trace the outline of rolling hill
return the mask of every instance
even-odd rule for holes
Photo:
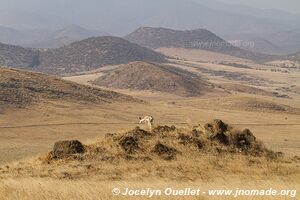
[[[134,99],[129,96],[120,94],[115,92],[98,89],[86,86],[63,80],[59,78],[49,76],[38,73],[35,73],[21,70],[17,70],[8,68],[0,67],[0,105],[5,107],[10,106],[22,107],[37,103],[52,101],[66,101],[78,103],[109,103],[117,101],[133,101]]]
[[[219,37],[213,33],[205,29],[187,30],[183,31],[179,30],[175,30],[164,28],[143,27],[136,30],[125,37],[125,39],[143,46],[155,49],[162,47],[170,47],[192,49],[198,49],[211,51],[248,59],[257,60],[262,60],[270,57],[269,55],[259,54],[261,53],[256,53],[236,47]]]
[[[50,49],[42,53],[40,57],[40,64],[38,70],[53,74],[57,74],[72,73],[96,69],[101,67],[105,65],[114,65],[128,63],[134,61],[162,62],[166,61],[163,55],[155,52],[151,50],[129,42],[121,38],[108,36],[102,37],[95,37],[73,43],[67,46],[61,48],[55,49]]]
[[[72,43],[63,47],[54,49],[38,50],[34,50],[10,45],[0,44],[0,65],[23,68],[57,75],[68,74],[96,69],[106,65],[110,65],[125,64],[134,61],[159,62],[166,62],[165,57],[161,54],[154,51],[130,42],[121,38],[108,36],[104,36],[102,37],[93,37],[77,42]]]
[[[133,62],[125,65],[122,65],[116,69],[107,72],[102,76],[101,76],[93,82],[94,84],[111,88],[125,89],[140,90],[146,90],[162,92],[169,93],[181,96],[198,96],[212,89],[213,85],[201,79],[201,77],[190,72],[179,69],[174,67],[149,63],[141,62]]]

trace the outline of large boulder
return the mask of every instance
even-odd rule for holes
[[[199,148],[197,149],[202,149],[204,145],[204,143],[202,143],[199,137],[194,137],[190,135],[180,134],[179,134],[178,138],[177,138],[180,144],[187,145],[195,145]]]
[[[223,120],[216,119],[214,120],[210,123],[208,123],[205,125],[205,129],[210,132],[214,134],[220,134],[226,132],[228,129],[229,131],[229,126],[222,121]]]
[[[229,130],[229,126],[222,121],[223,120],[216,119],[213,121],[213,125],[214,133],[216,134],[220,134],[225,132]]]
[[[153,152],[155,153],[162,158],[166,160],[171,160],[175,158],[177,151],[175,148],[167,146],[166,145],[159,142],[154,146]]]
[[[256,138],[253,134],[249,129],[246,129],[241,132],[237,132],[233,135],[234,145],[238,148],[242,149],[243,150],[247,150],[253,147],[253,146],[256,142]]]
[[[80,141],[76,140],[72,140],[68,141],[59,141],[54,144],[53,151],[53,157],[56,158],[63,158],[76,154],[81,154],[85,152],[85,148],[84,146]]]
[[[153,129],[153,133],[159,134],[163,133],[167,133],[171,132],[176,131],[176,127],[174,125],[170,126],[164,125],[166,126],[158,126]]]
[[[131,154],[135,152],[139,149],[139,144],[138,146],[137,138],[136,138],[132,136],[126,136],[122,137],[120,141],[119,142],[119,143],[125,152]]]
[[[216,140],[221,143],[227,145],[229,145],[231,142],[231,137],[229,132],[231,129],[231,127],[227,124],[222,121],[223,120],[215,119],[214,121],[205,125],[205,128],[208,133],[209,137],[214,140]]]

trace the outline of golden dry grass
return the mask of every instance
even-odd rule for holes
[[[200,50],[191,49],[175,48],[167,48],[163,47],[155,50],[157,51],[164,54],[178,59],[182,59],[192,61],[208,62],[223,61],[246,62],[250,62],[252,61],[248,60],[220,53],[210,52],[212,51]]]
[[[134,159],[127,159],[128,155],[124,157],[124,151],[117,145],[118,141],[109,137],[105,139],[102,138],[96,142],[87,145],[88,151],[84,157],[67,158],[59,160],[50,160],[44,157],[28,159],[21,161],[15,162],[0,168],[0,196],[4,199],[93,199],[108,199],[127,198],[122,196],[115,198],[112,194],[112,189],[116,187],[121,189],[122,191],[126,188],[139,189],[151,188],[163,190],[168,187],[181,189],[185,187],[201,188],[201,190],[216,189],[236,189],[237,187],[241,189],[267,189],[271,188],[280,189],[299,189],[300,170],[299,167],[300,161],[299,157],[284,157],[274,158],[262,156],[255,156],[238,153],[231,153],[225,152],[220,154],[216,152],[204,151],[200,151],[194,146],[184,145],[177,143],[173,138],[177,136],[171,131],[170,133],[164,133],[164,143],[177,149],[178,153],[174,160],[165,160],[157,156],[146,153],[152,160]],[[142,147],[147,149],[149,145],[154,145],[155,141],[159,139],[158,135],[152,135],[149,141]],[[208,197],[203,195],[199,197],[184,197],[184,199],[205,199]],[[144,150],[139,153],[133,153],[132,156],[138,158],[142,158]],[[153,199],[177,199],[167,195]],[[224,196],[217,199],[231,199],[228,197]],[[143,199],[143,197],[136,197],[136,199]],[[105,151],[109,149],[110,155]],[[285,197],[280,197],[277,199],[285,199]],[[264,197],[256,199],[267,199]]]
[[[172,95],[142,91],[117,90],[147,100],[147,104],[125,103],[116,103],[104,106],[98,105],[87,105],[55,101],[44,104],[38,104],[22,109],[1,109],[0,128],[0,162],[2,170],[11,171],[0,176],[0,199],[34,199],[125,199],[129,197],[116,197],[111,194],[112,187],[121,187],[144,188],[148,187],[162,189],[168,186],[181,188],[186,187],[198,187],[206,189],[226,188],[233,189],[240,187],[254,189],[260,188],[267,189],[271,187],[277,189],[297,189],[299,193],[300,184],[299,161],[291,160],[295,156],[300,156],[300,116],[297,110],[300,108],[299,93],[283,91],[293,98],[286,99],[236,92],[226,95],[222,92],[210,94],[197,98],[182,98]],[[155,119],[155,124],[174,124],[180,127],[190,128],[195,125],[217,118],[222,119],[241,128],[248,128],[272,150],[284,152],[286,156],[281,162],[249,157],[238,155],[233,158],[229,155],[221,156],[201,155],[190,154],[186,157],[178,157],[176,161],[170,162],[157,159],[150,162],[130,162],[121,160],[116,163],[91,161],[86,163],[73,160],[44,166],[36,156],[46,154],[57,140],[78,139],[87,144],[92,144],[107,133],[130,130],[137,125],[138,116],[152,114]],[[299,72],[290,73],[272,72],[268,67],[229,58],[228,61],[245,62],[253,69],[240,69],[213,63],[201,63],[196,61],[202,60],[199,51],[191,61],[177,61],[176,66],[199,73],[214,83],[245,84],[244,82],[218,77],[197,71],[197,66],[212,70],[224,70],[230,72],[240,72],[253,76],[275,81],[275,83],[257,87],[272,92],[277,88],[295,85],[300,86]],[[73,81],[87,84],[89,80],[96,78],[100,74],[91,74],[86,76],[66,78]],[[202,196],[197,198],[193,197],[179,198],[178,199],[233,199],[229,197],[214,197]],[[285,107],[289,109],[276,111],[272,105]],[[244,199],[269,199],[266,197],[250,197]],[[155,199],[176,199],[175,197],[159,197]],[[260,107],[253,107],[253,103],[264,106]],[[286,197],[279,197],[275,199],[291,199]],[[90,165],[95,167],[94,171],[90,169]],[[132,197],[136,199],[145,199],[142,197]],[[23,164],[18,161],[23,158]]]
[[[203,190],[219,188],[234,189],[238,186],[243,186],[243,188],[254,188],[261,189],[276,188],[280,189],[291,188],[299,188],[299,183],[295,182],[285,182],[281,180],[244,180],[231,178],[226,180],[222,179],[214,182],[204,182],[200,181],[191,183],[176,181],[168,181],[153,179],[145,181],[113,181],[105,182],[89,180],[82,180],[78,181],[74,180],[66,180],[31,178],[21,178],[17,180],[9,179],[4,183],[0,183],[0,190],[1,200],[21,199],[28,200],[62,199],[73,199],[92,200],[99,199],[103,200],[118,199],[147,199],[144,197],[112,196],[112,189],[117,187],[123,190],[127,187],[135,189],[142,189],[151,188],[163,190],[168,187],[176,188],[180,189],[186,187],[199,188]],[[195,200],[212,199],[232,199],[232,197],[209,197],[204,195],[199,197],[189,197],[179,196],[181,197],[169,196],[154,197],[150,199],[191,199]],[[274,197],[267,198],[265,197],[240,197],[237,199],[274,199]],[[275,199],[292,199],[289,197],[275,197]]]

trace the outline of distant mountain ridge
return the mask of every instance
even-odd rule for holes
[[[298,28],[299,29],[294,29],[286,31],[281,31],[269,33],[261,36],[256,36],[249,34],[233,34],[230,36],[225,36],[226,40],[233,40],[250,41],[255,42],[256,46],[254,50],[261,53],[277,54],[282,55],[286,55],[295,53],[300,50],[300,29]]]
[[[229,40],[227,41],[230,43],[234,46],[238,47],[242,49],[248,50],[254,52],[267,54],[274,55],[284,55],[285,53],[285,52],[282,48],[263,38],[257,37],[253,38],[251,37],[245,39]]]
[[[40,29],[36,29],[20,30],[12,28],[0,26],[0,42],[10,44],[26,47],[37,48],[58,48],[69,44],[73,42],[82,40],[90,37],[109,36],[110,34],[106,32],[97,30],[90,30],[77,25],[73,25],[67,26],[56,30]]]
[[[300,64],[300,51],[296,53],[291,55],[287,56],[287,59],[292,61],[297,62]]]
[[[212,47],[216,49],[217,45],[213,43],[223,42],[227,43],[226,42],[211,32],[205,29],[188,30],[184,31],[165,28],[160,27],[156,28],[152,27],[142,27],[124,37],[132,42],[151,48],[170,47],[176,47],[189,48],[196,47],[198,41],[200,46],[203,41],[203,48],[210,48],[210,45],[205,46],[205,42],[211,42]],[[220,44],[219,48],[224,48]],[[229,47],[233,47],[230,44]],[[195,42],[195,44],[192,43]]]
[[[273,12],[271,16],[260,14],[259,9],[253,8],[246,8],[252,12],[243,11],[237,12],[238,8],[225,3],[228,7],[220,6],[220,2],[216,2],[217,6],[211,5],[213,1],[203,1],[195,2],[195,0],[125,0],[102,0],[85,2],[78,0],[72,0],[72,4],[67,0],[55,0],[44,2],[37,0],[28,0],[25,2],[19,2],[20,9],[16,9],[13,13],[3,7],[4,16],[0,12],[0,24],[7,26],[17,27],[21,25],[29,27],[40,26],[45,26],[39,28],[51,27],[63,24],[70,24],[74,23],[83,26],[94,29],[103,29],[118,35],[128,33],[131,29],[135,29],[140,26],[162,26],[177,29],[194,29],[199,27],[203,27],[219,34],[234,32],[250,32],[254,33],[272,31],[287,30],[293,26],[288,21],[296,21],[297,17],[289,17],[285,24],[272,17],[275,13],[280,18],[284,16],[282,11]],[[23,8],[27,13],[22,12]],[[9,14],[12,16],[5,17]]]
[[[50,1],[30,0],[18,1],[18,7],[14,7],[12,3],[0,2],[0,26],[11,27],[15,29],[24,29],[37,30],[46,29],[51,32],[51,30],[57,30],[75,24],[84,27],[88,30],[92,30],[97,29],[106,31],[115,36],[123,36],[142,26],[161,27],[184,30],[185,29],[196,29],[200,27],[212,31],[223,38],[240,39],[238,36],[242,36],[261,37],[280,47],[284,47],[284,52],[293,53],[300,50],[299,48],[298,37],[293,37],[294,33],[289,33],[292,37],[285,42],[277,41],[271,41],[269,36],[274,34],[292,30],[300,26],[300,14],[293,14],[280,10],[265,10],[249,6],[237,5],[218,0],[125,0],[92,0],[87,3],[80,0],[54,0]],[[18,45],[25,45],[31,47],[38,47],[47,48],[51,40],[48,38],[39,38],[39,37],[48,33],[38,34],[31,34],[27,32],[26,43],[19,43],[19,37],[10,37],[9,41],[0,37],[0,42]],[[59,39],[53,40],[57,47],[69,40],[63,39],[61,43]],[[42,39],[35,41],[36,38]],[[101,35],[92,35],[95,36],[103,36]]]
[[[70,25],[72,26],[67,26],[61,29],[50,32],[47,37],[39,41],[34,41],[25,45],[25,46],[37,48],[56,48],[63,47],[63,46],[71,44],[71,43],[92,37],[109,36],[110,34],[106,32],[97,30],[89,30],[79,26],[75,25]]]
[[[172,47],[178,48],[197,49],[212,51],[243,58],[255,60],[261,60],[265,59],[270,56],[262,54],[253,52],[236,47],[224,40],[215,34],[205,29],[187,30],[184,31],[180,30],[176,30],[158,27],[159,28],[149,27],[142,27],[124,37],[130,41],[149,48]]]
[[[0,66],[8,66],[33,70],[47,73],[60,75],[65,74],[71,74],[96,69],[106,65],[111,65],[124,64],[135,61],[158,62],[168,62],[163,55],[154,51],[130,42],[121,38],[109,36],[104,36],[102,37],[93,37],[77,42],[72,43],[63,47],[59,48],[43,50],[37,50],[10,45],[2,44],[0,42]]]

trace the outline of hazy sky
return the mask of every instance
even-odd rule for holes
[[[296,13],[300,13],[300,0],[219,0],[228,3],[234,4],[249,5],[255,7],[266,9],[278,9]],[[36,2],[42,3],[41,2],[48,4],[53,0],[38,0],[40,1],[32,0],[0,0],[0,5],[2,8],[9,7],[13,7],[18,6],[19,2],[22,5],[26,5],[27,3],[32,4],[33,7]],[[86,4],[90,1],[95,1],[93,0],[85,0]],[[70,0],[63,0],[70,3],[72,3],[72,1]],[[199,1],[203,1],[201,0],[196,0]]]
[[[284,10],[290,12],[296,13],[300,13],[300,0],[220,0],[227,3],[236,4],[238,4],[247,5],[264,9],[277,9]]]

